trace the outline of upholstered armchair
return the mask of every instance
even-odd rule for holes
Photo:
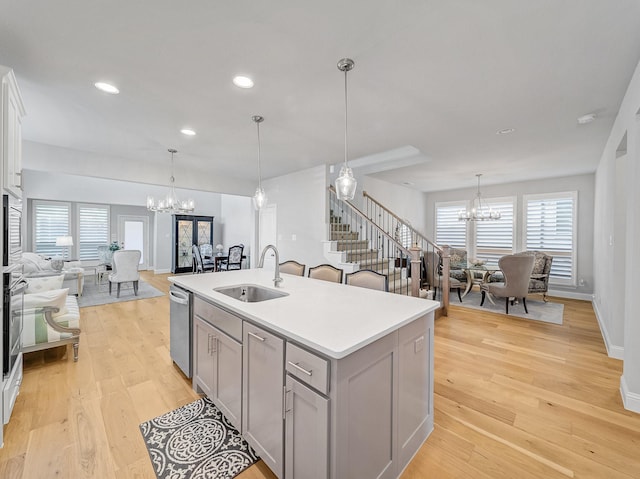
[[[437,296],[437,290],[442,287],[443,277],[441,273],[442,267],[442,262],[439,254],[433,251],[426,251],[423,257],[424,267],[426,271],[426,281],[431,289],[434,291],[434,300]],[[461,292],[462,282],[450,274],[449,281],[449,290],[457,290],[459,301],[462,302]],[[464,278],[466,285],[466,272]],[[464,273],[464,269],[460,271]]]
[[[528,294],[539,293],[543,295],[543,301],[548,302],[547,295],[549,284],[549,280],[553,257],[541,251],[523,251],[525,252],[516,253],[516,255],[528,255],[534,257],[534,261],[533,268],[529,282]],[[488,282],[503,282],[504,278],[503,273],[499,271],[492,274]]]
[[[242,265],[242,259],[244,247],[243,243],[229,247],[227,259],[220,262],[220,270],[237,270],[241,269]]]
[[[467,265],[467,251],[463,249],[455,248],[450,248],[450,277],[453,278],[466,285],[467,279],[467,275],[466,271]]]
[[[481,284],[481,294],[482,292],[481,306],[483,306],[487,293],[497,297],[504,297],[505,301],[506,315],[509,311],[509,303],[512,298],[520,300],[521,298],[526,313],[528,314],[526,303],[526,297],[528,293],[529,282],[534,263],[534,259],[533,255],[508,255],[504,256],[499,259],[498,265],[504,276],[504,282],[496,283],[485,283]]]
[[[133,284],[134,295],[137,295],[140,274],[138,270],[141,256],[141,251],[137,250],[116,250],[113,255],[113,262],[114,272],[109,275],[109,294],[112,294],[112,287],[113,283],[117,283],[117,297],[119,298],[122,282],[132,282]]]

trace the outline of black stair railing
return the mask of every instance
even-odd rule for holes
[[[416,247],[420,249],[421,273],[421,287],[432,290],[434,295],[433,299],[441,300],[446,314],[449,304],[449,247],[440,247],[411,225],[409,221],[401,218],[388,208],[364,191],[363,193],[364,203],[363,207],[365,216],[405,247]]]
[[[391,235],[377,225],[352,203],[338,199],[334,187],[330,185],[329,190],[330,217],[329,218],[330,232],[329,239],[336,242],[337,250],[341,252],[344,263],[357,263],[357,269],[370,269],[378,272],[387,275],[390,292],[408,295],[417,295],[418,291],[413,291],[411,285],[411,266],[412,252],[400,243]]]

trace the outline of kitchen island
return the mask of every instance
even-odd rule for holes
[[[283,274],[281,287],[273,288],[273,271],[255,269],[219,273],[169,277],[170,281],[194,294],[193,319],[193,388],[210,396],[279,478],[397,478],[433,429],[433,312],[438,306],[437,302]],[[258,302],[245,302],[213,290],[236,285],[252,285],[280,292],[285,296]]]

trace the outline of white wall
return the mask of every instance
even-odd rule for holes
[[[323,252],[323,241],[327,241],[327,207],[328,167],[320,166],[261,182],[268,198],[268,204],[277,204],[277,245],[280,255],[280,261],[295,260],[310,267],[319,264],[326,263]]]
[[[427,232],[426,213],[427,200],[427,195],[423,192],[402,186],[389,183],[366,175],[362,180],[362,187],[364,191],[376,200],[385,206],[402,219],[408,220],[415,229],[424,234]]]
[[[23,200],[42,199],[120,205],[146,205],[147,195],[161,197],[167,194],[167,186],[148,185],[130,182],[31,170],[23,170]],[[171,215],[160,213],[153,213],[155,218],[150,224],[150,240],[153,253],[152,265],[155,272],[169,272],[171,268],[172,234],[172,226]],[[190,190],[175,189],[179,198],[193,198],[196,205],[195,215],[215,216],[214,242],[221,241],[219,222],[221,215],[221,194]],[[31,219],[27,216],[23,224],[29,224]]]
[[[640,413],[640,303],[635,296],[637,288],[637,273],[640,269],[640,249],[637,242],[640,237],[640,190],[637,186],[640,182],[640,116],[640,63],[636,69],[622,103],[600,161],[596,174],[594,222],[594,267],[597,272],[594,294],[594,306],[610,356],[623,358],[623,375],[621,379],[621,393],[626,408]],[[626,198],[619,193],[619,188],[626,190]],[[622,142],[626,134],[626,146]]]
[[[243,196],[222,195],[221,202],[221,213],[220,228],[221,238],[220,242],[224,247],[224,251],[227,251],[229,247],[238,244],[245,244],[243,254],[247,256],[247,264],[251,263],[257,253],[255,253],[255,218],[256,216],[253,204],[252,198]],[[214,246],[219,243],[214,243]]]

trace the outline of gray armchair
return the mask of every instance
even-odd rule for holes
[[[481,307],[484,303],[487,293],[497,297],[505,297],[506,315],[509,311],[509,303],[511,298],[521,299],[526,313],[528,314],[526,303],[526,297],[528,293],[529,282],[534,263],[534,259],[533,255],[508,255],[500,258],[498,265],[503,273],[505,281],[502,283],[485,283],[481,284],[481,292],[482,294]]]
[[[525,252],[516,253],[516,255],[528,255],[534,257],[534,261],[533,268],[529,282],[528,292],[529,294],[542,293],[544,302],[548,302],[547,295],[549,284],[549,280],[553,257],[541,251],[523,251]],[[488,282],[504,282],[504,275],[499,271],[492,274]]]
[[[443,279],[441,272],[442,264],[440,255],[434,251],[429,251],[424,253],[423,260],[426,273],[426,281],[431,289],[434,291],[434,300],[437,296],[437,290],[442,287]],[[462,282],[451,274],[449,276],[449,290],[457,290],[459,301],[462,302],[461,289],[463,286]],[[463,270],[456,270],[456,272],[462,272],[464,275],[464,283],[466,284],[467,275]]]

